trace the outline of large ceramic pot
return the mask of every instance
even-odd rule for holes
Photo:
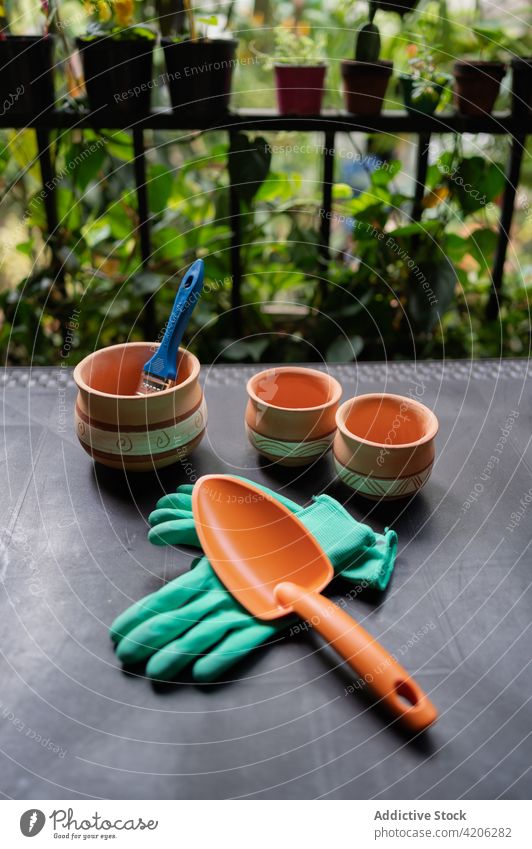
[[[353,114],[368,115],[375,115],[380,114],[389,80],[393,71],[393,62],[387,61],[365,62],[354,60],[342,60],[341,69],[345,107],[347,111]]]
[[[125,39],[114,39],[110,37],[78,38],[76,43],[81,55],[86,89],[90,109],[98,113],[112,112],[132,118],[148,114],[150,108],[151,90],[153,86],[153,53],[155,40],[147,38]]]
[[[205,432],[207,417],[206,406],[199,380],[200,364],[196,356],[180,348],[178,384],[166,390],[143,396],[136,396],[135,392],[143,366],[157,348],[157,344],[140,342],[115,345],[92,353],[75,367],[74,377],[78,390],[75,411],[76,431],[82,446],[94,460],[107,466],[130,471],[145,471],[170,465],[187,456],[200,442]]]
[[[247,389],[249,398],[245,414],[246,430],[249,441],[258,452],[271,461],[288,466],[298,466],[310,463],[322,456],[331,446],[335,430],[335,415],[342,392],[340,384],[328,374],[313,369],[300,367],[280,367],[266,370],[254,375],[248,382]]]
[[[197,115],[204,116],[227,113],[229,106],[233,71],[236,63],[236,51],[239,41],[230,39],[211,39],[177,42],[166,37],[162,42],[167,70],[167,79],[173,110],[184,109]]]
[[[321,110],[326,72],[326,65],[320,65],[312,66],[279,64],[274,66],[278,107],[280,114],[307,115],[318,115]]]
[[[402,396],[387,394],[369,394],[355,397],[342,404],[336,415],[337,430],[333,447],[336,470],[341,480],[354,490],[372,500],[389,500],[411,496],[425,485],[431,473],[435,455],[435,439],[438,429],[438,421],[434,413],[419,401]]]
[[[453,74],[455,79],[454,96],[455,104],[459,113],[466,115],[486,115],[491,113],[495,104],[506,69],[505,65],[499,62],[477,61],[473,62],[465,61],[460,61],[455,63]]]
[[[9,36],[0,41],[0,115],[26,116],[30,118],[40,117],[53,108],[55,100],[53,78],[53,56],[54,40],[53,36]]]

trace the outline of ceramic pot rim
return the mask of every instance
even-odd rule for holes
[[[246,388],[250,398],[257,403],[269,408],[285,412],[291,412],[295,413],[325,410],[339,401],[343,391],[341,384],[333,376],[326,372],[322,372],[316,369],[302,367],[283,366],[279,367],[272,367],[256,373],[248,380]],[[332,397],[327,401],[322,404],[316,406],[292,407],[279,406],[264,400],[257,395],[254,390],[252,384],[259,379],[273,372],[277,373],[282,372],[286,373],[310,375],[329,381],[334,390]]]
[[[156,348],[158,348],[160,343],[140,342],[133,342],[129,343],[122,343],[105,347],[93,352],[85,357],[82,361],[75,366],[73,376],[78,389],[85,391],[91,395],[106,398],[114,398],[122,401],[138,402],[151,396],[121,395],[112,393],[108,393],[95,389],[87,384],[81,377],[81,369],[91,360],[101,356],[104,351],[130,348],[145,348],[149,347],[152,351]],[[191,374],[183,381],[177,385],[158,392],[152,397],[166,397],[188,386],[196,380],[200,371],[200,362],[192,353],[181,347],[178,348],[180,353],[191,359],[192,369]]]
[[[294,70],[298,71],[305,70],[310,70],[314,71],[318,69],[327,68],[328,66],[326,59],[322,61],[311,64],[303,64],[295,62],[291,63],[286,62],[286,63],[279,62],[274,64],[274,69],[287,70]]]
[[[406,396],[388,393],[370,393],[356,396],[344,402],[336,412],[336,426],[345,437],[363,444],[381,449],[385,447],[387,451],[395,451],[424,445],[434,439],[439,429],[439,422],[433,411],[417,400]],[[429,418],[429,425],[426,433],[420,439],[407,443],[390,444],[377,442],[370,440],[353,433],[346,428],[345,421],[348,415],[356,405],[371,399],[390,399],[401,402],[406,402],[424,416]]]

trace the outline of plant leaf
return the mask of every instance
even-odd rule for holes
[[[326,353],[326,361],[330,363],[339,363],[350,362],[360,354],[364,346],[364,342],[361,336],[355,335],[348,337],[344,335],[339,335],[328,347]]]
[[[272,155],[270,146],[264,138],[259,136],[252,140],[245,133],[237,133],[232,136],[229,154],[228,167],[231,183],[237,186],[240,198],[250,205],[254,197],[267,177],[270,169]]]

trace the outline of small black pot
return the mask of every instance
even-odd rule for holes
[[[108,37],[90,39],[78,38],[76,42],[82,58],[85,83],[90,109],[95,112],[104,113],[110,112],[132,118],[146,115],[150,108],[151,90],[154,84],[152,75],[154,40],[146,38],[130,39],[115,39]]]
[[[517,57],[511,60],[512,74],[512,115],[520,117],[529,117],[532,112],[532,57]]]
[[[0,42],[0,117],[9,115],[23,116],[29,119],[44,115],[53,108],[55,100],[53,77],[53,52],[54,38],[50,35],[46,37],[40,36],[8,36]]]
[[[238,41],[221,39],[176,42],[171,39],[162,39],[167,70],[169,87],[172,105],[174,110],[182,108],[201,116],[223,114],[228,111],[231,91],[231,83]]]
[[[439,104],[446,87],[445,82],[438,83],[434,81],[430,83],[431,92],[424,93],[414,104],[412,101],[412,95],[414,87],[414,78],[409,74],[404,73],[399,75],[398,80],[406,111],[411,115],[420,115],[418,114],[430,115],[434,114]],[[451,79],[448,75],[447,80],[450,85]]]

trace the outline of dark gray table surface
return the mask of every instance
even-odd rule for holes
[[[185,469],[179,464],[156,475],[125,476],[94,465],[78,444],[70,421],[75,392],[68,369],[15,369],[4,372],[0,571],[0,792],[13,798],[525,798],[530,797],[532,770],[530,531],[532,518],[531,375],[527,361],[448,363],[349,365],[331,368],[344,387],[344,398],[368,391],[415,392],[440,418],[437,462],[427,488],[410,502],[378,506],[355,496],[335,480],[330,455],[304,472],[273,467],[259,461],[244,436],[245,381],[255,369],[248,366],[203,368],[209,414],[208,435]],[[209,472],[238,472],[302,501],[323,490],[377,530],[391,524],[399,534],[399,553],[392,583],[383,598],[364,594],[349,601],[349,610],[418,678],[442,713],[436,727],[413,740],[358,691],[348,691],[354,676],[313,634],[296,634],[258,651],[224,683],[199,688],[185,673],[176,685],[154,686],[140,674],[124,673],[115,659],[107,632],[110,621],[130,603],[188,568],[192,552],[151,546],[146,539],[146,518],[160,494],[173,490],[191,471],[197,475]],[[333,584],[330,596],[338,598],[350,588]]]

